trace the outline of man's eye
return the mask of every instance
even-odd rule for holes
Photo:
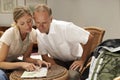
[[[38,22],[35,24],[39,25],[41,23]]]
[[[43,24],[47,24],[47,22],[43,22]]]

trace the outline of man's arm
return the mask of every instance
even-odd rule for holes
[[[41,55],[43,60],[52,64],[52,65],[56,64],[53,58],[49,57],[48,54],[44,54],[46,55]]]
[[[85,62],[90,54],[92,42],[93,41],[93,37],[90,33],[89,38],[87,44],[83,45],[83,54],[81,58],[81,60]]]
[[[72,65],[71,64],[70,69],[75,70],[76,70],[78,67],[80,72],[81,71],[85,62],[90,54],[91,47],[93,39],[93,37],[90,33],[88,41],[83,47],[83,52],[82,57],[78,60],[74,61]]]

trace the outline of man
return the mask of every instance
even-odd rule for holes
[[[52,64],[57,64],[65,67],[69,70],[69,74],[70,78],[69,80],[76,80],[80,79],[80,73],[79,73],[83,67],[84,63],[86,59],[89,54],[88,53],[90,48],[91,47],[86,45],[92,45],[92,35],[87,31],[77,26],[70,22],[62,21],[60,21],[52,19],[52,12],[50,8],[46,5],[42,4],[40,4],[36,6],[33,14],[34,20],[37,27],[37,37],[39,50],[38,53],[40,53],[42,55],[42,59],[46,61],[51,63]],[[83,50],[83,46],[84,48],[85,50]],[[48,55],[49,53],[50,57]]]

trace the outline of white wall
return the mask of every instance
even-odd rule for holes
[[[47,3],[52,9],[53,10],[53,14],[54,18],[62,20],[72,21],[73,22],[77,25],[82,26],[80,27],[86,26],[90,26],[92,25],[101,27],[105,29],[106,31],[104,38],[105,41],[105,39],[114,38],[120,38],[120,30],[119,32],[120,28],[119,29],[120,25],[120,0],[48,0]],[[0,14],[0,25],[10,25],[10,24],[12,21],[12,15],[10,14]],[[17,0],[19,1],[19,5],[23,5],[22,0]]]
[[[120,0],[48,0],[48,4],[53,10],[53,14],[56,19],[67,20],[67,21],[71,21],[78,25],[82,27],[84,26],[88,26],[92,25],[101,27],[105,29],[106,31],[104,38],[105,41],[105,39],[114,38],[120,38]]]
[[[11,12],[11,14],[9,13],[5,14],[1,13],[0,16],[0,26],[10,26],[10,25],[13,21],[13,16]],[[19,0],[17,1],[18,5],[19,6],[23,6],[24,4],[24,0]]]

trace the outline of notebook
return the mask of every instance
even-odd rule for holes
[[[47,67],[40,67],[42,68],[36,67],[38,68],[34,71],[28,72],[30,71],[24,71],[22,75],[21,74],[21,78],[33,78],[46,77],[47,75],[48,70]]]

